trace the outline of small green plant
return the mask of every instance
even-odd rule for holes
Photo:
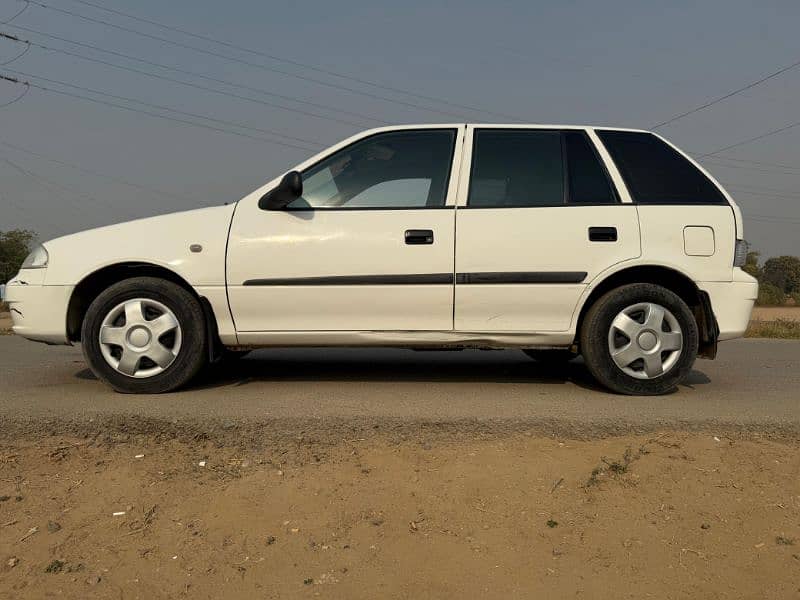
[[[51,573],[57,573],[61,572],[64,568],[66,562],[56,559],[49,563],[44,572]]]
[[[599,484],[601,477],[607,473],[615,475],[621,475],[627,473],[631,464],[642,456],[650,453],[647,444],[643,444],[635,453],[629,446],[625,451],[620,459],[609,460],[605,457],[601,457],[602,465],[593,469],[586,483],[586,487],[590,487]]]
[[[783,545],[790,546],[795,544],[795,540],[793,538],[789,538],[781,535],[776,537],[776,544],[779,545]]]
[[[558,522],[552,519],[551,519],[547,521],[546,524],[549,528],[555,528],[557,525],[558,527]]]

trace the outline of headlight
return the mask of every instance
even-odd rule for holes
[[[43,245],[37,245],[26,258],[22,264],[20,269],[30,269],[43,268],[47,267],[49,258],[48,252],[46,250]]]

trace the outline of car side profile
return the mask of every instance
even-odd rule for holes
[[[718,342],[743,336],[758,291],[756,280],[741,270],[746,254],[741,211],[720,184],[695,161],[656,134],[647,131],[583,126],[454,124],[385,127],[360,133],[314,156],[234,204],[153,217],[61,237],[35,248],[6,289],[16,334],[53,345],[80,343],[91,370],[118,392],[165,393],[185,385],[209,362],[234,357],[254,348],[297,346],[378,346],[417,349],[518,348],[540,362],[567,361],[579,355],[598,382],[617,393],[654,395],[671,391],[687,377],[697,356],[715,358]]]

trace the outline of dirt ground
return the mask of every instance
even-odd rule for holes
[[[0,449],[0,598],[287,598],[797,598],[800,591],[800,442],[733,438],[704,433],[664,433],[584,441],[513,435],[490,438],[441,437],[428,442],[375,437],[328,444],[279,442],[247,447],[199,439],[195,443],[135,435],[123,441],[54,437],[2,439]]]
[[[10,333],[12,325],[11,317],[9,312],[0,312],[0,335],[6,333]]]
[[[755,306],[750,320],[757,321],[773,321],[777,319],[800,320],[800,306],[780,306],[776,307],[766,306]]]

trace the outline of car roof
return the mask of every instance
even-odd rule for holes
[[[369,131],[386,131],[404,129],[427,129],[461,127],[468,126],[475,128],[507,129],[518,128],[555,129],[578,129],[582,130],[593,129],[649,133],[647,129],[630,128],[600,125],[560,124],[518,123],[425,123],[423,124],[401,124],[393,125],[372,129]]]

